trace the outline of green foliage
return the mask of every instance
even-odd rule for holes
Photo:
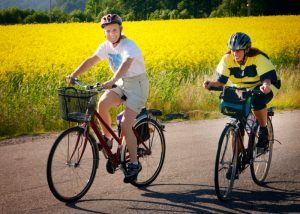
[[[69,14],[70,21],[73,22],[85,22],[83,21],[87,20],[86,14],[82,11],[78,9],[73,11]]]
[[[0,10],[0,24],[12,24],[23,23],[24,18],[25,18],[30,15],[33,14],[33,10],[29,10],[29,9],[24,10],[13,7],[12,8],[4,9],[5,10]]]
[[[70,13],[70,12],[78,10],[83,11],[85,7],[86,1],[87,0],[56,0],[54,5],[57,7],[61,8],[65,13]]]
[[[66,22],[68,19],[68,14],[64,13],[60,8],[55,8],[51,10],[50,16],[51,22],[55,22],[60,23]]]
[[[27,16],[24,20],[25,23],[48,23],[49,21],[49,17],[47,12],[41,11],[36,11],[32,14]]]
[[[283,1],[279,0],[191,0],[115,0],[113,1],[109,0],[52,0],[51,14],[49,14],[49,2],[47,7],[43,6],[47,11],[43,11],[24,10],[15,8],[11,8],[0,10],[0,24],[35,23],[44,23],[48,20],[52,22],[98,22],[104,14],[111,13],[118,13],[125,21],[144,20],[188,19],[191,18],[216,17],[246,16],[248,15],[256,16],[261,15],[273,15],[296,14],[300,14],[300,1],[290,0]],[[8,5],[21,5],[17,2]],[[33,5],[33,0],[29,1]],[[44,4],[46,0],[43,0]]]

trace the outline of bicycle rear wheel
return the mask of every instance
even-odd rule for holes
[[[160,172],[164,163],[166,146],[164,137],[163,130],[160,125],[157,121],[150,118],[145,118],[137,123],[135,127],[136,130],[142,127],[146,127],[149,131],[147,139],[142,142],[138,142],[138,146],[137,150],[138,156],[138,161],[142,164],[142,169],[138,175],[137,179],[130,183],[137,187],[141,187],[146,186],[152,183],[156,179]],[[129,158],[128,152],[125,152],[125,158]],[[128,160],[125,166],[127,169]],[[127,148],[124,150],[127,151]]]
[[[219,200],[224,201],[228,200],[234,184],[237,167],[238,153],[238,149],[237,138],[235,130],[235,127],[231,125],[227,125],[224,129],[221,135],[219,142],[218,147],[215,164],[215,172],[214,176],[215,188],[216,194]]]
[[[54,143],[50,151],[47,164],[47,179],[50,190],[57,199],[64,202],[73,202],[78,200],[85,195],[93,183],[98,165],[99,157],[96,145],[89,137],[85,143],[84,129],[80,127],[73,127],[61,133]]]
[[[266,151],[261,154],[257,154],[256,151],[256,146],[253,147],[253,154],[255,158],[250,166],[251,174],[252,178],[255,183],[259,185],[263,184],[268,174],[270,168],[272,157],[273,150],[274,136],[272,123],[270,118],[268,116],[267,128],[268,126],[268,136],[269,142]],[[256,135],[254,144],[255,146],[258,140],[258,139],[257,135]]]

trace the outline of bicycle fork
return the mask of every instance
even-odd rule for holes
[[[83,143],[81,137],[80,133],[78,133],[76,141],[75,146],[71,155],[69,157],[69,153],[68,153],[67,158],[67,164],[70,166],[72,166],[72,161],[71,161],[76,154],[77,154],[77,162],[76,160],[73,166],[75,167],[75,168],[79,166],[81,160],[86,148],[88,138],[86,137],[86,133],[84,133],[84,139]],[[69,149],[68,147],[68,152],[70,151]],[[81,147],[82,149],[80,153],[80,151]],[[68,146],[69,148],[69,143]]]

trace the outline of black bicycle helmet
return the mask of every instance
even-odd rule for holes
[[[103,28],[107,25],[112,24],[117,24],[122,25],[122,20],[120,16],[116,14],[108,14],[104,16],[101,19],[100,23],[102,28]]]
[[[238,33],[233,34],[230,38],[228,42],[228,48],[231,50],[248,50],[251,46],[251,41],[250,37],[246,34],[241,32],[236,32]]]

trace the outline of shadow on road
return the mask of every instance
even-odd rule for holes
[[[253,191],[239,188],[235,188],[232,197],[232,201],[224,202],[219,201],[215,195],[215,191],[213,186],[194,184],[158,184],[150,186],[146,188],[141,188],[144,192],[142,196],[149,199],[141,200],[131,200],[114,198],[106,199],[81,200],[76,203],[66,205],[72,208],[92,213],[99,213],[99,211],[79,207],[81,203],[106,201],[131,202],[136,205],[141,203],[141,206],[136,206],[127,209],[137,212],[170,212],[205,213],[217,212],[218,213],[238,213],[261,212],[278,213],[299,212],[300,208],[300,194],[296,191],[289,191],[273,188],[269,185],[276,182],[269,182],[264,187],[266,191]],[[160,190],[166,187],[169,189],[180,189],[180,191],[170,192],[156,191],[150,190],[154,187],[159,187]],[[278,181],[275,183],[284,183],[287,181]],[[194,189],[192,190],[183,190],[186,189]],[[155,201],[150,199],[158,199]],[[287,203],[288,200],[291,203]]]

